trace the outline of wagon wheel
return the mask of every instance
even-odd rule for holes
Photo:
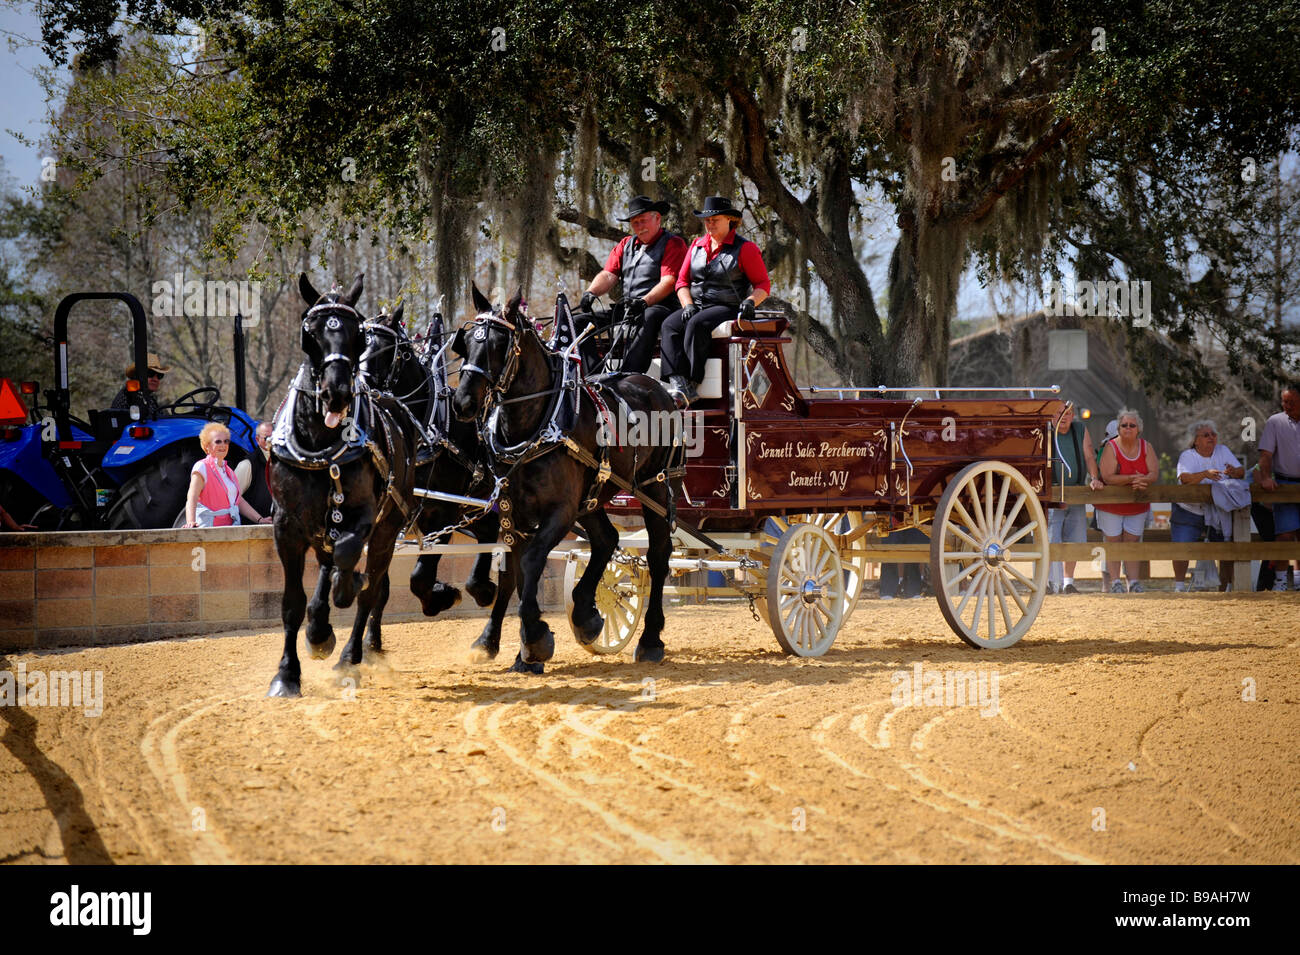
[[[1048,528],[1038,496],[1018,470],[999,461],[987,461],[970,464],[950,481],[936,508],[931,537],[931,572],[941,612],[953,630],[966,642],[978,648],[999,649],[1013,645],[1028,631],[1039,611],[1045,594],[1048,571]]]
[[[593,643],[584,646],[591,654],[610,655],[621,652],[634,635],[644,613],[650,590],[649,572],[643,564],[624,563],[611,559],[597,585],[595,599],[597,607],[605,621],[602,631]],[[571,614],[573,608],[572,591],[588,563],[586,555],[577,554],[565,563],[564,592],[566,616]]]
[[[864,524],[862,512],[850,511],[846,512],[812,513],[768,518],[761,535],[763,548],[770,553],[784,533],[797,524],[813,524],[822,528],[832,535],[850,536]],[[845,596],[845,618],[852,614],[862,593],[868,562],[865,557],[853,555],[847,558],[841,557]],[[853,546],[862,547],[860,541]]]
[[[780,645],[786,653],[806,657],[822,656],[834,641],[845,615],[847,604],[843,568],[835,538],[824,528],[815,524],[795,524],[782,535],[772,556],[767,575],[767,619]]]

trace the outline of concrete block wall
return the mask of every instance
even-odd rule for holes
[[[283,572],[274,548],[272,527],[256,526],[234,528],[0,534],[0,650],[117,644],[245,629],[279,630]],[[395,622],[425,619],[407,584],[419,552],[403,547],[394,558],[385,620]],[[550,611],[563,605],[560,583],[563,565],[552,561],[542,586],[542,605]],[[469,575],[474,557],[443,557],[439,578],[459,587]],[[489,610],[478,608],[466,594],[458,607],[440,616],[485,617]],[[303,583],[309,597],[319,574],[314,556],[307,557]],[[337,623],[353,620],[354,609],[332,612],[341,640],[346,632]]]

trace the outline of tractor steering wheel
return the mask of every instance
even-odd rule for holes
[[[204,386],[191,390],[169,404],[160,408],[173,414],[179,409],[190,408],[203,412],[216,405],[220,398],[220,393],[218,388],[214,386]],[[205,400],[199,401],[197,396],[203,396]]]

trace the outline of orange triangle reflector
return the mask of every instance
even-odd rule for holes
[[[22,426],[28,423],[28,410],[21,398],[19,392],[10,379],[5,378],[0,381],[0,425],[15,425]]]

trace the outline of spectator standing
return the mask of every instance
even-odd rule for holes
[[[1142,419],[1136,411],[1123,408],[1117,416],[1119,436],[1106,442],[1100,460],[1101,479],[1109,486],[1125,486],[1140,490],[1147,488],[1159,473],[1155,448],[1141,437]],[[1150,509],[1149,503],[1134,503],[1096,504],[1098,525],[1107,543],[1141,541]],[[1120,561],[1106,561],[1111,581],[1110,593],[1140,593],[1144,591],[1139,579],[1139,560],[1124,561],[1124,569],[1129,577],[1127,591],[1120,577]]]
[[[241,513],[255,523],[270,523],[271,517],[262,517],[243,499],[235,472],[224,462],[229,450],[230,432],[225,426],[214,422],[205,426],[200,433],[199,439],[206,456],[193,466],[186,505],[186,527],[214,527],[238,525]]]
[[[1273,490],[1283,484],[1300,484],[1300,382],[1293,382],[1284,389],[1281,396],[1282,412],[1273,415],[1266,422],[1260,442],[1259,483],[1264,490]],[[1300,503],[1275,503],[1272,508],[1276,541],[1295,541],[1300,530]],[[1274,591],[1295,590],[1295,583],[1289,562],[1272,562],[1275,575]]]
[[[1053,484],[1090,487],[1095,490],[1104,488],[1089,433],[1081,421],[1076,420],[1074,402],[1069,400],[1058,422],[1052,474]],[[1052,544],[1086,542],[1086,504],[1078,504],[1063,508],[1052,509],[1049,514],[1049,539]],[[1073,577],[1076,561],[1052,562],[1049,572],[1048,594],[1078,594]]]
[[[1229,449],[1217,443],[1217,428],[1212,420],[1201,420],[1193,425],[1190,445],[1180,456],[1177,465],[1177,477],[1180,484],[1210,483],[1228,478],[1244,478],[1245,469]],[[1210,541],[1221,541],[1224,535],[1217,529],[1206,524],[1206,504],[1174,502],[1171,508],[1171,541],[1178,543],[1200,541],[1207,531]],[[1189,562],[1185,560],[1173,560],[1176,593],[1186,591],[1187,586],[1184,580]],[[1229,580],[1227,562],[1220,562],[1220,581]]]

